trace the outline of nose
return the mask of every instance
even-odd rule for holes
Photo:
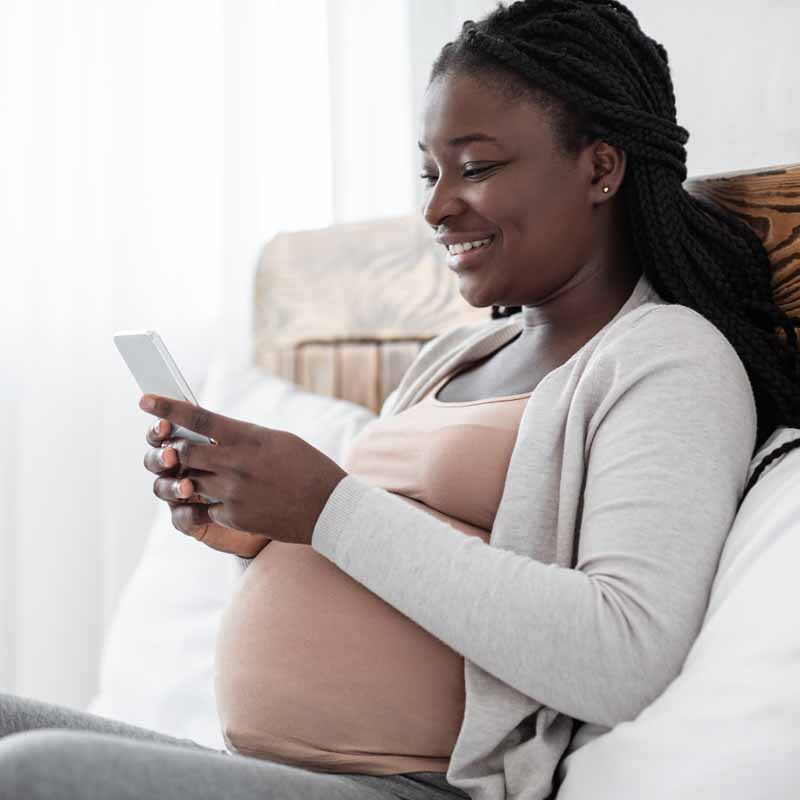
[[[464,201],[459,196],[457,190],[448,187],[445,181],[440,178],[432,189],[423,205],[422,213],[426,222],[434,228],[438,228],[443,220],[450,216],[455,216],[462,212],[464,207]]]

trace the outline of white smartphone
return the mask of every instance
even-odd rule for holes
[[[116,346],[125,361],[143,394],[154,394],[199,405],[158,332],[151,330],[118,331],[113,337]],[[169,438],[184,438],[191,441],[206,444],[218,444],[213,439],[173,423]]]

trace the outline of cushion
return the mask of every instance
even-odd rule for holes
[[[742,503],[722,553],[703,626],[689,653],[681,673],[654,702],[633,720],[619,725],[567,756],[562,763],[564,779],[556,800],[642,800],[675,800],[752,800],[756,798],[787,800],[800,797],[800,634],[797,615],[800,604],[800,584],[795,577],[800,556],[800,449],[785,454],[768,466]],[[800,436],[800,428],[779,427],[753,458],[750,475],[765,453]]]
[[[168,505],[153,499],[159,506],[141,558],[122,592],[104,643],[101,661],[99,691],[85,710],[222,750],[225,746],[218,724],[213,685],[214,643],[222,611],[231,591],[232,557],[207,547],[173,527]],[[296,433],[341,465],[349,443],[375,415],[357,404],[304,391],[295,385],[255,367],[230,375],[222,362],[212,365],[199,403],[211,410],[246,421]]]

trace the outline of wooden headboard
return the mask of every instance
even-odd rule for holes
[[[426,341],[458,325],[482,322],[490,318],[491,308],[472,308],[459,294],[457,276],[446,266],[446,250],[434,241],[432,229],[418,214],[278,234],[262,248],[255,281],[254,335],[256,364],[311,391],[362,404],[376,413]],[[800,316],[800,164],[796,164],[687,178],[685,189],[740,216],[760,237],[770,255],[776,300],[787,313]]]
[[[726,209],[747,223],[758,235],[769,255],[772,268],[772,286],[776,302],[786,314],[800,317],[800,164],[786,165],[687,178],[684,187],[694,195],[700,196]],[[786,342],[785,332],[779,328],[780,337]]]

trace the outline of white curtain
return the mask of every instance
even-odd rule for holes
[[[259,250],[277,231],[409,213],[414,209],[417,177],[408,36],[408,4],[403,0],[308,0],[302,3],[237,0],[0,0],[0,264],[2,269],[0,367],[0,689],[82,708],[95,693],[102,640],[122,587],[134,569],[157,506],[150,475],[142,465],[148,416],[138,409],[139,391],[111,342],[114,330],[152,327],[161,333],[197,395],[211,360],[223,358],[232,365],[250,358],[251,283]]]

